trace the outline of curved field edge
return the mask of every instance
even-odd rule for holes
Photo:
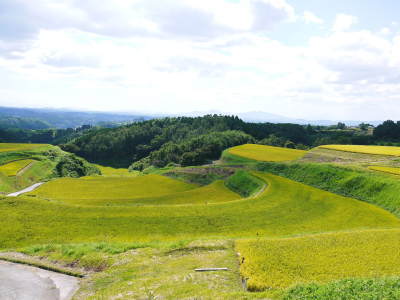
[[[369,166],[368,169],[375,171],[386,173],[394,175],[400,175],[400,168],[391,167],[379,166]]]
[[[369,154],[378,155],[399,156],[400,156],[400,147],[388,146],[378,146],[356,145],[322,145],[324,146],[319,146],[318,148],[335,150],[340,151]]]
[[[327,283],[346,278],[366,278],[396,276],[400,276],[400,254],[398,250],[400,246],[400,229],[388,229],[386,230],[372,230],[349,232],[328,233],[291,238],[275,239],[260,239],[240,240],[236,242],[236,249],[240,254],[242,263],[240,267],[241,273],[244,278],[248,278],[248,289],[256,291],[271,289],[285,289],[298,284],[317,283]]]
[[[306,163],[294,163],[290,164],[276,163],[261,163],[257,165],[257,169],[261,171],[268,172],[281,176],[328,191],[345,196],[355,198],[378,206],[391,212],[400,218],[400,181],[395,178],[371,172],[355,169],[324,164]]]
[[[161,210],[158,206],[117,207],[92,207],[57,204],[37,197],[0,198],[0,249],[52,243],[61,244],[68,243],[119,242],[123,243],[190,240],[201,238],[208,238],[273,237],[291,236],[302,234],[355,229],[400,227],[400,221],[385,210],[357,200],[340,196],[314,188],[277,176],[258,172],[253,175],[268,183],[268,187],[256,197],[223,203],[191,206],[163,206]]]
[[[173,193],[156,197],[152,197],[136,198],[130,201],[122,201],[117,204],[124,205],[128,204],[135,205],[185,205],[204,204],[219,203],[232,201],[241,199],[241,196],[233,191],[226,187],[225,183],[221,180],[217,180],[217,181],[205,186],[178,193]],[[112,204],[116,204],[114,200]]]
[[[154,174],[145,176],[129,177],[104,177],[100,176],[77,178],[61,178],[50,181],[28,195],[51,200],[61,201],[68,204],[85,205],[111,204],[114,202],[120,203],[137,198],[142,198],[157,197],[175,193],[188,191],[196,188],[197,186],[163,176]]]
[[[240,163],[240,162],[263,161],[289,161],[298,159],[305,155],[308,151],[301,150],[278,147],[261,145],[253,144],[247,144],[239,146],[233,147],[226,150],[223,155],[223,159],[228,162],[230,161]]]
[[[217,180],[208,185],[200,187],[190,184],[168,177],[157,175],[148,175],[132,178],[127,178],[89,177],[77,179],[65,178],[55,180],[47,183],[36,190],[28,194],[29,195],[69,204],[89,206],[120,206],[155,205],[185,205],[219,203],[233,201],[254,195],[264,187],[264,182],[256,177],[243,170],[238,170],[234,175],[230,177],[225,181],[221,180]]]

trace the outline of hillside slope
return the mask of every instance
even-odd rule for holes
[[[176,206],[165,206],[161,209],[151,206],[129,207],[87,207],[56,204],[39,198],[23,197],[16,199],[4,199],[0,201],[0,248],[13,247],[47,243],[75,243],[91,241],[130,242],[160,240],[176,240],[211,237],[272,236],[280,236],[354,229],[400,227],[400,220],[384,210],[354,199],[342,197],[277,176],[257,172],[256,176],[268,183],[268,188],[255,198],[217,204]],[[28,227],[30,234],[25,234]],[[48,227],[49,222],[53,225]]]

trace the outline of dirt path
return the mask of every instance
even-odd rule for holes
[[[43,184],[45,183],[41,182],[38,182],[40,183],[37,183],[29,187],[17,192],[12,193],[7,195],[9,197],[15,197],[20,195],[24,193],[30,192],[34,190]]]
[[[70,300],[79,287],[79,281],[77,278],[28,266],[12,263],[0,261],[0,299],[5,300]]]

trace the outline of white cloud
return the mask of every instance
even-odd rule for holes
[[[391,34],[391,30],[389,28],[385,27],[381,29],[380,32],[380,33],[384,35],[388,35]]]
[[[4,40],[27,39],[34,39],[41,30],[74,29],[108,36],[119,37],[156,36],[163,38],[177,37],[194,38],[207,38],[240,31],[266,31],[276,24],[294,16],[294,9],[284,0],[244,0],[234,3],[222,0],[205,1],[189,0],[163,0],[162,4],[157,0],[88,0],[84,1],[74,0],[57,1],[43,0],[32,1],[28,0],[3,0],[0,4],[0,39]]]
[[[358,23],[358,18],[354,16],[345,14],[338,14],[336,17],[333,27],[333,31],[338,31],[336,32],[345,31],[351,28],[354,24]]]
[[[285,43],[269,38],[266,32],[276,24],[294,19],[294,9],[283,0],[246,0],[236,3],[219,0],[188,1],[165,0],[162,6],[155,0],[80,1],[76,0],[58,1],[38,0],[36,4],[27,0],[6,1],[12,17],[0,19],[8,28],[0,27],[0,100],[3,105],[17,102],[46,106],[87,108],[104,110],[121,109],[158,112],[172,112],[216,109],[223,111],[242,112],[246,110],[258,110],[298,117],[331,118],[346,118],[363,107],[370,108],[378,100],[391,105],[391,111],[400,113],[400,107],[393,104],[400,99],[400,36],[388,36],[376,31],[351,31],[351,26],[356,23],[356,17],[338,14],[333,32],[328,30],[324,36],[311,38],[309,44],[302,46],[289,46]],[[306,10],[301,18],[306,22],[322,25],[323,20]],[[20,28],[11,25],[22,19]]]
[[[323,24],[324,22],[324,20],[323,20],[315,15],[315,14],[309,11],[304,11],[303,16],[304,21],[309,24],[310,23]]]

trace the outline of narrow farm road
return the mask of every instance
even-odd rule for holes
[[[38,182],[40,183],[37,183],[29,187],[17,192],[12,193],[7,195],[9,197],[15,197],[20,195],[24,193],[30,192],[37,188],[41,185],[45,183],[41,182]]]
[[[53,272],[43,270],[38,268],[0,261],[0,299],[5,300],[70,300],[78,288],[79,284],[78,279],[73,277]]]

